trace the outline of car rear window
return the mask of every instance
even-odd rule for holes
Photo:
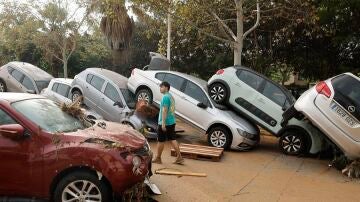
[[[345,74],[337,77],[332,80],[332,84],[336,93],[340,93],[347,98],[351,100],[355,105],[360,106],[360,81],[357,79],[356,79],[351,76]]]

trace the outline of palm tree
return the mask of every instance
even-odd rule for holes
[[[114,1],[107,4],[104,10],[105,15],[102,17],[100,25],[101,30],[105,37],[107,45],[111,48],[112,52],[113,60],[113,66],[112,70],[117,71],[121,73],[125,72],[124,66],[129,63],[130,53],[130,42],[132,37],[133,31],[133,20],[128,16],[126,8],[124,2],[120,1]]]

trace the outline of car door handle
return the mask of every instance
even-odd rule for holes
[[[182,99],[186,100],[188,99],[184,96],[181,96]]]
[[[104,97],[100,98],[105,102],[105,98]]]
[[[241,84],[239,83],[235,83],[235,85],[241,87]]]

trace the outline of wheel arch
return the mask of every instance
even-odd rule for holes
[[[50,185],[49,194],[51,201],[53,201],[54,194],[56,187],[60,181],[62,179],[66,176],[73,172],[80,171],[87,172],[99,177],[97,171],[90,167],[86,166],[75,166],[66,169],[57,174],[52,181]],[[105,183],[111,191],[112,193],[112,188],[111,184],[107,178],[103,175],[102,174],[101,180],[104,180]]]
[[[152,90],[150,89],[151,88],[146,85],[142,84],[140,85],[136,88],[135,93],[136,94],[141,90],[146,89],[151,90],[149,91],[153,94]]]
[[[79,91],[82,95],[83,93],[82,89],[78,86],[74,86],[71,90],[70,92],[73,93],[75,91]]]

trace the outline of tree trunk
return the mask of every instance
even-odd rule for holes
[[[244,31],[243,22],[244,17],[243,14],[243,0],[235,0],[236,8],[236,14],[237,18],[236,19],[237,27],[237,31],[236,40],[234,44],[234,65],[241,65],[242,63],[241,59],[242,55],[243,43],[243,35]]]
[[[64,71],[64,78],[68,78],[68,61],[65,50],[64,50],[62,54],[63,69]]]
[[[170,62],[171,57],[170,52],[171,54],[171,13],[170,15],[171,9],[171,0],[169,0],[169,4],[167,20],[167,27],[168,25],[167,34],[167,58]]]
[[[130,53],[129,49],[125,49],[123,50],[112,50],[112,55],[113,61],[112,59],[113,66],[111,69],[111,70],[119,73],[122,74],[126,72],[127,72],[127,64],[129,63],[129,59]]]

